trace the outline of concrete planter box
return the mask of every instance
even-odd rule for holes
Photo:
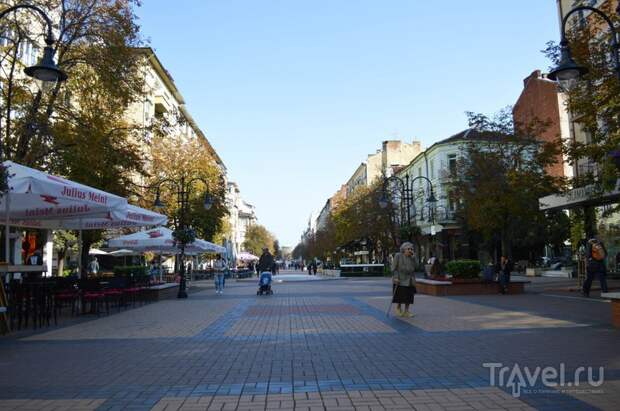
[[[543,271],[542,269],[538,268],[526,268],[526,276],[530,277],[541,276]]]
[[[178,292],[179,284],[175,283],[166,283],[158,285],[152,286],[148,289],[149,300],[156,301],[168,299],[176,299]]]
[[[612,317],[612,323],[615,327],[620,328],[620,292],[613,292],[611,293],[602,293],[601,296],[602,298],[606,298],[611,300]]]
[[[322,276],[335,277],[340,277],[340,270],[332,269],[324,269],[319,271]]]
[[[421,279],[416,280],[416,286],[418,293],[436,296],[480,295],[498,294],[501,290],[498,282],[470,281],[464,282],[440,281]],[[507,294],[520,294],[524,293],[524,285],[530,281],[516,280],[509,283]]]

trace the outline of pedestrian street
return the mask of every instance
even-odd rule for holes
[[[0,339],[0,410],[261,410],[265,409],[302,410],[526,410],[617,409],[620,402],[620,356],[617,349],[620,333],[610,325],[609,304],[599,299],[570,298],[551,292],[529,291],[522,295],[501,295],[454,297],[415,296],[414,318],[398,318],[387,313],[391,290],[389,278],[351,279],[326,279],[285,272],[274,277],[273,296],[256,296],[256,279],[227,280],[223,295],[216,295],[211,282],[194,283],[187,300],[166,300],[99,317],[85,315],[56,327],[16,332]],[[604,367],[604,383],[596,387],[583,383],[578,387],[545,387],[539,377],[534,386],[522,386],[517,396],[506,372],[503,387],[498,382],[498,366],[492,379],[488,364],[500,364],[513,370],[515,365],[531,368],[563,365],[569,383],[575,367]]]

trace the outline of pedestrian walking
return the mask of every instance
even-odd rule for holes
[[[313,275],[315,275],[316,277],[317,273],[317,264],[315,260],[312,264],[312,267]]]
[[[98,261],[96,257],[93,257],[91,261],[89,263],[87,269],[89,275],[95,276],[99,273],[100,267]]]
[[[225,261],[220,254],[214,263],[214,275],[216,294],[223,294],[225,283],[225,273],[227,269],[227,265]]]
[[[502,294],[506,294],[508,291],[508,285],[509,287],[511,273],[514,267],[513,263],[507,256],[503,255],[500,257],[500,261],[498,275],[498,281],[500,286],[500,290]]]
[[[602,292],[608,292],[606,277],[607,272],[606,267],[606,263],[607,251],[602,241],[595,238],[593,238],[588,241],[585,254],[586,258],[586,279],[583,285],[582,293],[585,297],[589,297],[591,287],[594,277],[598,277],[601,287]]]
[[[415,269],[414,248],[413,244],[409,242],[404,242],[400,248],[400,252],[394,256],[391,267],[393,275],[392,279],[393,285],[393,291],[392,304],[397,304],[396,312],[403,317],[413,317],[413,314],[408,310],[414,301],[414,296],[416,292],[415,281]],[[404,311],[401,309],[404,303]]]
[[[274,263],[274,259],[267,247],[265,247],[257,265],[258,271],[259,274],[263,272],[271,272]]]

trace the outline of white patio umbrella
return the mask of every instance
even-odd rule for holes
[[[237,256],[238,259],[242,261],[254,261],[259,260],[259,257],[256,256],[248,252],[244,252],[246,251],[239,253]]]
[[[10,189],[0,200],[0,210],[4,209],[5,219],[5,252],[8,259],[10,245],[9,238],[9,225],[50,229],[80,229],[80,249],[81,247],[81,230],[143,226],[153,226],[167,222],[166,216],[128,204],[125,198],[9,161],[2,164],[7,168],[9,176],[8,183]]]
[[[113,256],[118,257],[132,256],[141,255],[141,252],[133,250],[121,249],[120,250],[116,250],[108,253],[108,254]]]
[[[14,219],[33,220],[56,219],[61,220],[74,217],[87,216],[104,218],[117,212],[121,212],[128,202],[125,198],[34,169],[6,160],[3,164],[8,170],[9,177],[8,182],[9,192],[0,199],[0,204],[4,210],[6,218]]]
[[[157,226],[167,223],[167,216],[129,204],[119,209],[104,216],[87,216],[69,217],[61,219],[10,219],[10,225],[23,227],[53,229],[81,230],[122,228],[131,227]]]
[[[165,253],[180,253],[180,250],[173,236],[171,229],[164,227],[159,227],[154,229],[142,231],[108,240],[109,247],[114,248],[120,248],[132,250],[160,252]],[[196,241],[185,245],[185,252],[212,252],[215,245],[204,240],[197,239]]]
[[[91,248],[89,251],[89,255],[107,255],[110,254],[102,250],[95,248]]]

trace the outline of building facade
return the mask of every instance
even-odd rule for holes
[[[349,196],[359,187],[368,187],[386,175],[391,175],[394,169],[405,165],[412,161],[418,154],[422,152],[422,147],[420,141],[415,141],[408,143],[397,140],[387,140],[382,142],[382,148],[378,150],[373,154],[368,155],[366,161],[361,163],[350,178],[345,184],[347,197]]]
[[[233,255],[229,256],[231,261],[235,261],[238,254],[244,251],[243,245],[248,228],[257,223],[255,207],[242,199],[238,185],[234,182],[227,182],[226,202],[229,213],[230,233],[226,243],[228,243]]]
[[[400,169],[395,175],[404,181],[408,180],[413,191],[413,202],[409,209],[412,225],[419,227],[421,238],[417,239],[418,246],[417,255],[421,262],[425,261],[432,255],[444,261],[462,258],[471,258],[475,250],[471,250],[467,237],[455,219],[458,203],[451,192],[452,177],[457,175],[459,159],[466,155],[465,150],[466,144],[494,140],[498,138],[488,133],[482,133],[472,128],[463,131],[443,140],[436,142],[426,150],[417,155],[408,165]],[[430,193],[429,180],[432,187],[433,193],[437,201],[432,205],[427,202]],[[400,204],[394,204],[396,210]]]
[[[548,79],[546,75],[539,70],[534,70],[524,81],[524,87],[512,110],[515,127],[526,133],[528,128],[539,122],[545,123],[541,132],[534,136],[541,141],[555,143],[559,140],[565,142],[571,139],[569,114],[566,108],[566,95],[558,90],[557,84],[553,81]],[[557,157],[556,163],[548,168],[547,172],[552,176],[572,178],[574,174],[574,170],[566,155],[560,153]]]

